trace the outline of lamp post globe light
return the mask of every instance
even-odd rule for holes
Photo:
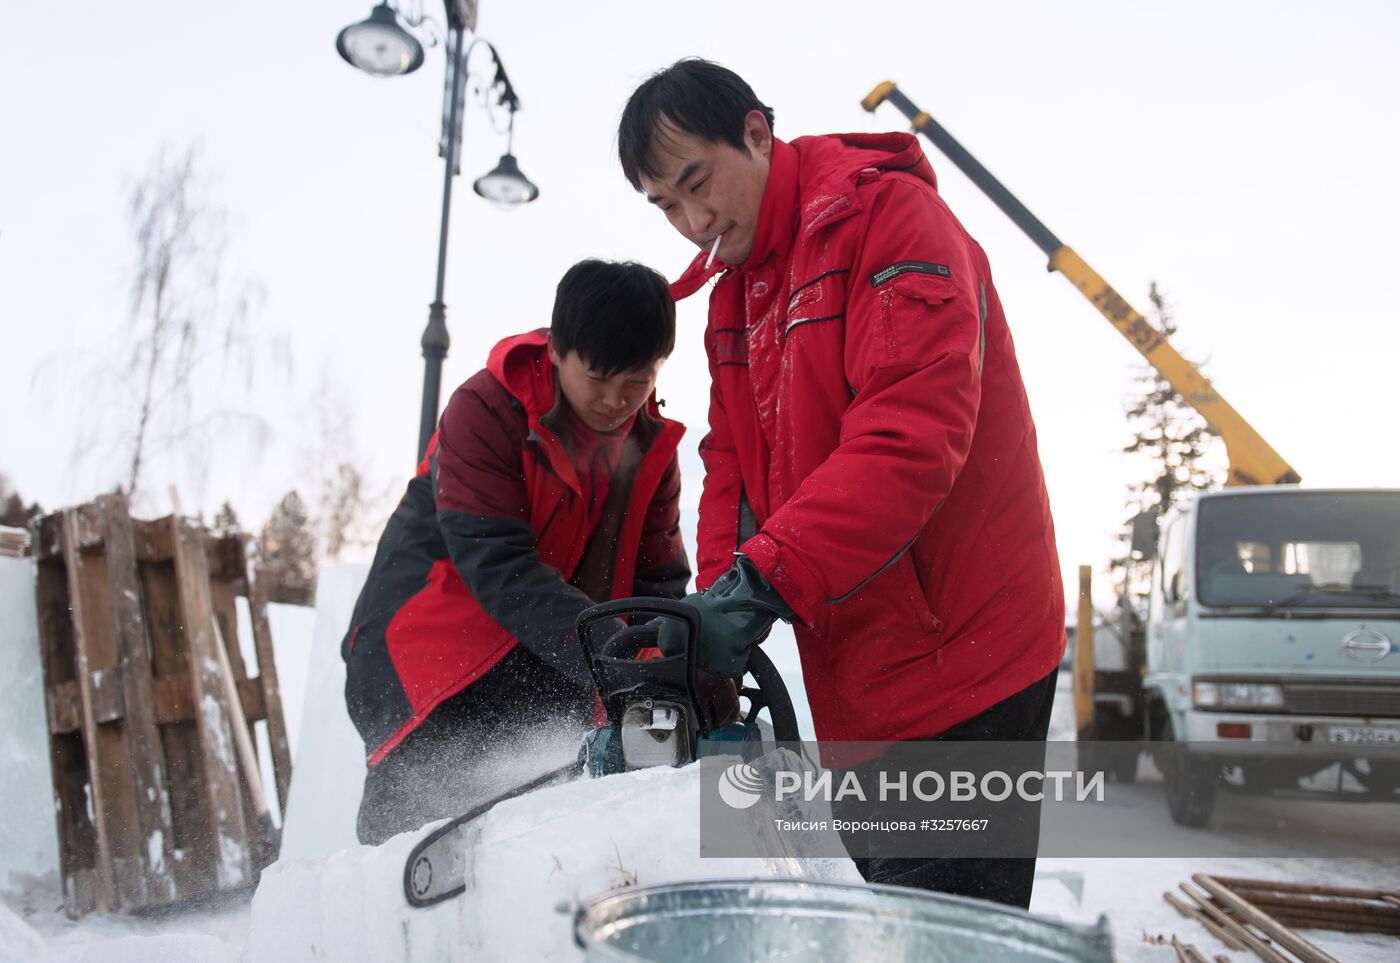
[[[488,111],[503,107],[507,113],[507,148],[496,167],[473,183],[474,192],[501,207],[512,207],[535,200],[540,190],[522,174],[511,150],[515,115],[520,103],[493,45],[477,36],[465,45],[465,35],[475,30],[476,0],[444,0],[448,24],[446,47],[447,70],[444,88],[443,125],[438,154],[445,159],[445,167],[435,295],[421,340],[425,369],[417,453],[421,461],[436,425],[440,395],[442,364],[450,346],[443,300],[452,181],[459,172],[463,112],[469,77],[468,60],[479,43],[491,53],[495,72],[476,92]],[[417,38],[400,24],[400,16],[413,29],[432,23],[428,17],[407,15],[385,2],[374,7],[368,18],[343,29],[335,40],[338,53],[350,64],[374,76],[389,77],[414,72],[424,61],[424,48]]]

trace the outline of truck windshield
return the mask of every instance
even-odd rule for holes
[[[1196,541],[1197,585],[1200,601],[1205,605],[1326,608],[1400,608],[1400,492],[1284,492],[1201,499]]]

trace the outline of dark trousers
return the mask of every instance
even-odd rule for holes
[[[576,741],[593,722],[594,691],[574,683],[519,644],[477,681],[437,706],[423,723],[367,773],[357,821],[357,835],[362,844],[377,845],[399,833],[413,830],[438,819],[459,815],[481,801],[526,780],[546,767],[527,763],[531,745]]]
[[[867,882],[909,887],[983,899],[1025,908],[1029,908],[1036,858],[897,858],[872,857],[853,860]],[[1044,741],[1048,732],[1058,669],[1046,677],[928,741],[996,741],[1017,742]],[[1034,815],[1038,819],[1039,803],[1033,803]]]

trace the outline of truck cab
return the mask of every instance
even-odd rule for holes
[[[1362,489],[1303,490],[1293,486],[1258,486],[1199,494],[1163,518],[1152,568],[1141,673],[1142,719],[1148,738],[1157,743],[1173,819],[1186,826],[1208,824],[1222,773],[1228,772],[1235,785],[1257,791],[1296,790],[1300,781],[1337,764],[1364,798],[1392,798],[1400,780],[1400,490]]]

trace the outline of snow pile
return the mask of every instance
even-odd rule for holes
[[[10,891],[26,884],[26,878],[57,872],[58,855],[42,668],[40,659],[35,597],[35,566],[31,560],[0,558],[0,764],[5,775],[0,781],[0,883],[0,891]]]
[[[246,959],[502,960],[580,960],[572,935],[572,907],[616,887],[696,879],[795,876],[859,883],[853,864],[846,860],[702,859],[699,855],[699,765],[679,769],[650,769],[598,779],[581,779],[504,802],[477,821],[466,847],[468,876],[466,893],[427,909],[410,909],[402,892],[404,860],[422,833],[404,834],[377,848],[362,847],[323,858],[279,863],[266,873],[254,901]]]
[[[48,951],[42,937],[16,914],[4,905],[0,903],[0,960],[31,960],[40,958]]]

